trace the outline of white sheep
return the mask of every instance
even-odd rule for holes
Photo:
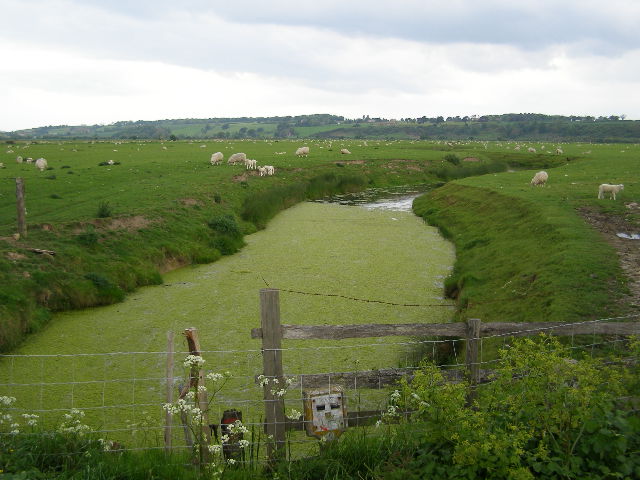
[[[23,157],[21,156],[17,156],[16,158],[16,162],[19,163],[23,163]]]
[[[263,167],[266,169],[266,174],[269,175],[274,175],[275,171],[275,170],[274,166],[273,166],[268,165]]]
[[[260,167],[257,167],[258,173],[259,171],[259,176],[265,176],[267,174],[267,170],[266,167],[262,166],[258,166]]]
[[[221,152],[217,152],[213,154],[212,153],[210,161],[211,165],[219,165],[223,159],[224,157],[223,153]]]
[[[4,163],[2,162],[0,162],[0,168],[5,168]]]
[[[35,163],[35,166],[41,171],[43,171],[48,168],[47,167],[48,165],[46,159],[42,158],[38,158]]]
[[[227,164],[230,165],[234,165],[237,163],[243,163],[245,162],[247,158],[245,153],[236,153],[232,155],[228,158]]]
[[[529,147],[528,150],[528,152],[532,153],[536,153],[536,149],[532,147]]]
[[[253,159],[247,159],[245,162],[246,169],[251,169],[255,170],[257,167],[257,160]]]
[[[559,146],[556,150],[556,154],[558,154],[559,155],[564,153],[562,149]]]
[[[351,154],[351,153],[348,149],[344,148],[340,150],[340,153],[343,154]]]
[[[616,201],[616,194],[620,192],[620,191],[624,189],[624,184],[611,185],[613,184],[600,184],[598,192],[598,199],[604,199],[604,193],[610,193],[610,198]]]
[[[299,156],[305,156],[305,157],[309,154],[309,150],[310,151],[308,146],[302,146],[304,147],[299,147],[296,151],[296,155]]]
[[[544,171],[540,171],[535,174],[531,181],[531,186],[539,186],[537,185],[545,186],[546,183],[548,179],[548,173]]]

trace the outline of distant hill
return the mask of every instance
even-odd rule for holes
[[[360,119],[351,119],[329,114],[271,117],[249,117],[194,119],[171,119],[152,121],[120,121],[109,125],[47,126],[9,132],[0,132],[0,140],[35,140],[58,139],[66,140],[149,139],[180,140],[186,139],[303,138],[410,139],[502,140],[525,140],[607,142],[640,142],[640,121],[633,121],[618,117],[562,116],[525,113],[480,116],[404,118],[400,120],[364,117]]]

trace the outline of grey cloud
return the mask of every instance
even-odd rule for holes
[[[344,0],[303,1],[281,0],[262,1],[248,0],[187,0],[178,4],[167,0],[130,2],[118,1],[105,3],[100,0],[88,0],[94,5],[126,15],[153,18],[173,15],[175,11],[186,11],[194,15],[211,13],[238,24],[305,26],[333,31],[346,35],[364,35],[405,39],[419,42],[440,43],[454,43],[459,42],[507,44],[526,49],[537,49],[556,44],[573,43],[589,44],[599,52],[606,55],[640,47],[637,24],[640,19],[640,6],[633,0],[610,0],[606,2],[583,0],[556,1],[548,0],[520,0],[516,2],[503,0],[406,0],[402,1]]]

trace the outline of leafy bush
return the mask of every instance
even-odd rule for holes
[[[208,226],[216,232],[224,235],[228,235],[232,237],[236,237],[241,236],[241,232],[237,222],[234,216],[230,214],[224,214],[213,218],[207,222]]]
[[[640,420],[631,408],[623,408],[622,399],[637,395],[637,383],[633,391],[630,372],[586,356],[577,360],[571,358],[569,350],[554,337],[542,336],[539,340],[523,339],[502,350],[501,357],[492,382],[478,387],[477,398],[470,407],[466,402],[467,385],[446,383],[440,370],[432,364],[425,365],[415,376],[411,383],[404,381],[400,392],[392,398],[394,409],[413,411],[413,419],[424,422],[423,444],[410,469],[421,468],[425,478],[436,473],[433,469],[438,465],[445,468],[437,473],[439,478],[592,478],[637,477],[640,472]]]

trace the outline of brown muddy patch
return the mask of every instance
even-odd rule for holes
[[[138,216],[127,217],[112,219],[105,227],[110,230],[123,230],[132,231],[141,229],[146,227],[153,223],[153,221],[146,218],[138,215]]]
[[[480,162],[480,159],[476,157],[466,157],[461,161],[466,162]]]
[[[640,240],[634,240],[617,236],[618,233],[638,233],[639,228],[623,216],[605,213],[584,207],[578,210],[581,216],[594,228],[599,231],[605,241],[615,249],[618,255],[621,268],[628,280],[629,295],[621,300],[623,307],[629,307],[633,310],[640,311]],[[631,210],[635,207],[626,205]]]
[[[198,205],[202,206],[202,202],[199,201],[193,198],[184,198],[179,200],[181,204],[185,205],[186,206],[194,206]]]
[[[248,179],[248,173],[244,173],[240,175],[236,175],[232,177],[232,181],[237,183],[245,181]]]
[[[97,228],[102,228],[108,230],[118,230],[135,231],[146,227],[156,222],[139,215],[134,216],[110,219],[98,219],[88,222],[83,222],[76,224],[73,230],[74,235],[84,232],[88,224],[92,224]]]

